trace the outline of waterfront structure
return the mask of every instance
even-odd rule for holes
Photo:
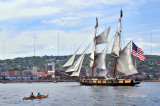
[[[53,61],[52,63],[48,63],[48,72],[47,73],[53,77],[51,78],[55,78],[55,63]]]
[[[34,76],[42,77],[47,73],[44,71],[39,71],[35,73]]]
[[[38,66],[33,66],[32,71],[32,75],[36,75],[36,74],[40,69],[39,70]]]
[[[32,70],[23,70],[23,76],[32,76]]]
[[[15,76],[16,74],[15,70],[8,70],[8,75],[11,76]]]
[[[0,77],[0,79],[5,80],[8,75],[8,72],[1,72]]]
[[[17,68],[9,70],[8,71],[8,75],[11,76],[22,76],[23,74],[23,70],[21,69],[15,69]]]

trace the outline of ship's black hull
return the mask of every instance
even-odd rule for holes
[[[120,81],[122,80],[113,81],[99,80],[80,80],[80,84],[83,85],[91,85],[89,86],[95,85],[108,86],[133,86],[137,84],[141,84],[140,83],[139,81],[131,80],[126,80]]]

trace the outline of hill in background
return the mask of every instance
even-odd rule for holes
[[[70,55],[68,56],[41,56],[29,57],[19,58],[21,57],[13,59],[0,60],[0,68],[2,71],[6,71],[10,69],[17,68],[28,69],[32,69],[33,66],[37,66],[41,68],[42,68],[44,64],[51,62],[55,62],[55,66],[57,66],[54,68],[58,69],[61,68],[62,65],[69,59]],[[160,56],[152,55],[145,55],[146,58],[145,62],[143,62],[138,59],[136,60],[138,60],[137,65],[138,63],[137,69],[138,67],[138,70],[149,72],[155,72],[160,71]],[[83,64],[83,67],[89,67],[89,55],[88,53],[85,57]],[[109,55],[111,54],[107,54],[106,61],[107,64],[110,60],[110,67],[113,67],[113,58]],[[135,58],[133,56],[133,64]],[[78,56],[80,55],[76,56],[76,58],[80,57]]]

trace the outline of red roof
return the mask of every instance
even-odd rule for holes
[[[51,77],[51,74],[44,74],[44,77]]]

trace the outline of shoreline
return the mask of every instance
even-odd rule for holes
[[[0,83],[21,83],[28,82],[26,83],[39,82],[51,82],[55,83],[60,82],[78,82],[76,80],[72,81],[74,80],[0,80]]]
[[[39,82],[51,82],[55,83],[60,82],[79,82],[76,80],[0,80],[0,83],[21,83],[28,82],[26,83]],[[160,82],[160,80],[142,80],[144,81],[140,81],[143,82]]]

